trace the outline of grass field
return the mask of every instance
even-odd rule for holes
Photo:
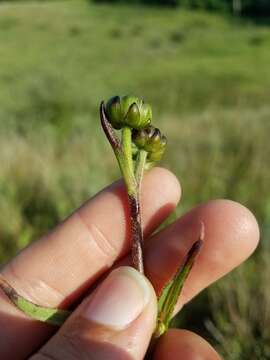
[[[249,207],[257,216],[262,232],[262,241],[260,247],[249,263],[200,296],[189,308],[193,309],[191,317],[187,309],[180,321],[182,325],[203,331],[229,360],[270,359],[270,335],[268,330],[270,325],[269,286],[270,272],[269,262],[270,208],[269,186],[270,182],[269,160],[270,156],[270,106],[269,101],[270,79],[269,63],[270,55],[270,28],[266,25],[258,25],[213,14],[177,10],[120,6],[95,6],[86,1],[76,0],[35,3],[4,3],[0,5],[0,243],[0,260],[4,262],[30,241],[49,229],[102,187],[119,176],[111,151],[100,129],[98,119],[98,107],[100,100],[115,94],[134,93],[144,96],[153,106],[155,121],[169,137],[169,147],[163,163],[180,177],[184,193],[181,205],[177,211],[179,215],[199,202],[218,197],[231,198]],[[255,302],[259,293],[263,304],[259,309]],[[231,302],[223,299],[233,299],[233,312]]]

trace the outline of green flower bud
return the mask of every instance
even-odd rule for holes
[[[150,162],[158,162],[162,157],[164,153],[166,147],[167,141],[166,136],[162,135],[159,129],[149,125],[147,128],[139,130],[132,130],[132,138],[133,142],[137,147],[139,149],[144,150],[148,152],[147,160]]]
[[[152,112],[150,104],[145,104],[143,100],[138,98],[134,96],[115,96],[108,100],[105,106],[105,111],[108,119],[112,125],[116,129],[120,129],[125,126],[136,129],[142,129],[146,127],[150,124],[152,117]]]

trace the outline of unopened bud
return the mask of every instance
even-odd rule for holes
[[[105,111],[108,119],[112,125],[116,129],[120,129],[123,127],[127,126],[134,129],[142,129],[148,126],[152,119],[152,114],[151,105],[144,103],[144,101],[134,96],[114,96],[106,102]]]
[[[151,162],[158,162],[162,157],[166,148],[167,140],[165,136],[161,134],[160,130],[150,125],[146,128],[141,130],[133,130],[132,135],[132,139],[137,148],[148,152],[147,160]]]

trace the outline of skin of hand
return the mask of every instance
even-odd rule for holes
[[[67,308],[74,303],[78,303],[84,294],[84,299],[65,323],[58,331],[52,326],[29,319],[15,308],[1,292],[0,295],[0,358],[11,360],[29,359],[36,360],[51,359],[140,360],[144,358],[155,325],[157,309],[155,291],[159,291],[176,270],[193,242],[197,240],[199,225],[202,220],[205,225],[205,242],[200,254],[185,285],[177,306],[178,310],[202,290],[243,262],[255,249],[259,240],[259,231],[257,223],[252,213],[240,204],[227,200],[214,200],[197,206],[163,230],[151,236],[154,231],[174,209],[180,200],[181,191],[177,178],[167,170],[160,168],[154,168],[145,175],[142,188],[142,206],[143,226],[145,238],[145,264],[147,279],[131,267],[129,255],[130,241],[128,207],[124,185],[121,181],[116,182],[96,195],[47,235],[32,243],[2,268],[1,273],[16,290],[28,299],[44,306]],[[197,335],[185,330],[170,329],[158,342],[152,357],[153,360],[216,360],[221,358],[208,343]]]

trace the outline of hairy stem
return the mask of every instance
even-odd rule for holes
[[[135,172],[135,176],[139,194],[141,190],[141,184],[145,167],[147,156],[148,153],[144,150],[140,150],[138,153],[136,161]]]
[[[129,203],[131,215],[131,228],[133,240],[132,243],[132,255],[133,263],[137,270],[143,274],[144,272],[143,246],[143,233],[142,228],[141,205],[141,186],[143,175],[145,163],[146,162],[147,152],[143,151],[139,151],[138,156],[136,162],[135,170],[136,188],[136,192],[129,196]]]
[[[130,219],[131,227],[132,245],[131,249],[132,255],[132,261],[134,266],[140,273],[144,273],[143,258],[143,235],[141,225],[140,201],[140,197],[138,185],[136,178],[134,174],[134,169],[132,155],[132,148],[131,129],[128,127],[124,127],[122,130],[122,144],[123,158],[124,160],[123,167],[118,160],[126,185],[128,194],[128,199],[130,211]]]
[[[132,240],[132,261],[134,266],[140,273],[144,274],[143,249],[143,233],[142,231],[141,220],[140,203],[138,199],[138,194],[134,195],[136,196],[128,195],[130,211],[131,228]]]
[[[102,127],[113,149],[126,185],[128,196],[128,200],[130,211],[132,250],[132,257],[133,265],[139,272],[144,273],[143,258],[143,234],[141,226],[141,221],[139,197],[139,188],[135,177],[132,156],[132,146],[131,129],[125,126],[122,130],[122,141],[121,144],[106,116],[103,101],[100,107],[100,115]]]
[[[122,132],[122,149],[126,163],[126,166],[131,177],[134,177],[134,169],[132,157],[132,137],[131,139],[132,132],[131,128],[127,127],[123,127]]]

